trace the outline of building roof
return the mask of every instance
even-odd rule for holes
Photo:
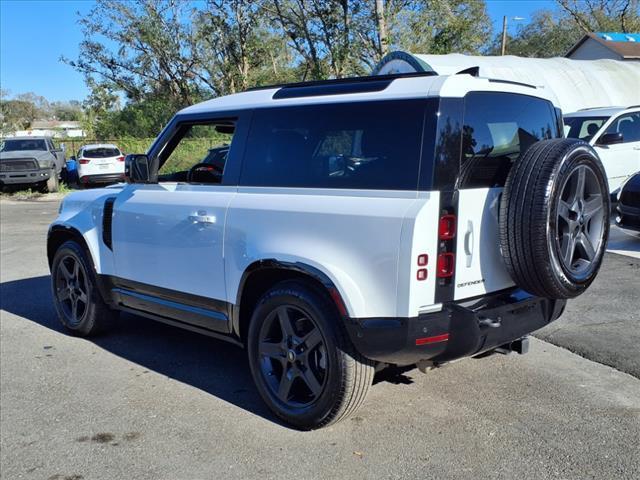
[[[565,56],[568,57],[573,53],[585,42],[589,39],[594,40],[624,59],[640,59],[640,34],[633,33],[629,34],[625,33],[607,32],[596,32],[586,34],[569,50]]]
[[[403,52],[393,52],[384,57],[375,70],[375,74],[385,74],[418,71],[433,71],[440,75],[453,75],[458,72],[477,67],[480,76],[529,84],[538,86],[537,94],[544,93],[565,112],[574,112],[583,108],[613,105],[640,105],[640,62],[608,59],[590,60],[577,60],[561,57],[539,59],[511,56],[471,56],[459,54],[431,55]]]

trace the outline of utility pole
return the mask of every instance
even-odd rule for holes
[[[501,51],[501,55],[504,56],[506,51],[506,47],[507,27],[507,16],[503,16],[503,25],[502,34]]]

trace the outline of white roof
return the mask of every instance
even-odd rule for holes
[[[513,56],[469,56],[460,54],[434,55],[413,54],[404,52],[393,52],[386,56],[377,67],[375,73],[382,74],[416,71],[434,71],[441,75],[449,75],[473,67],[479,67],[479,76],[521,82],[538,86],[547,91],[547,95],[565,112],[574,112],[585,108],[615,105],[631,105],[640,104],[640,62],[624,62],[604,59],[600,60],[573,60],[559,57],[546,59],[528,58]]]
[[[465,74],[452,76],[421,76],[398,78],[392,81],[388,87],[381,91],[330,95],[306,96],[297,98],[273,99],[273,95],[278,91],[279,87],[248,91],[212,99],[183,109],[180,113],[185,114],[232,111],[250,108],[258,108],[327,103],[336,103],[381,100],[403,99],[439,96],[452,97],[462,97],[470,91],[496,91],[517,93],[548,98],[545,91],[527,86],[498,82],[491,82],[486,78],[479,78]]]
[[[566,117],[609,117],[617,114],[628,109],[627,107],[615,106],[617,107],[603,107],[589,108],[568,114],[564,115]]]
[[[103,148],[110,148],[119,149],[116,145],[112,144],[89,144],[81,146],[81,149],[87,150]]]

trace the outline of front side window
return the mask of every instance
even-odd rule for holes
[[[221,184],[224,173],[227,157],[230,150],[235,130],[235,122],[230,120],[219,122],[211,122],[199,124],[186,124],[178,128],[178,133],[169,143],[162,155],[166,159],[159,171],[158,182],[184,182],[206,184]]]
[[[257,110],[254,115],[245,153],[240,182],[242,185],[255,186],[396,190],[416,190],[418,181],[424,104],[421,100],[339,104],[309,105],[302,107],[283,107]]]
[[[458,179],[458,188],[502,187],[512,166],[531,145],[539,140],[553,138],[559,133],[553,108],[550,102],[536,97],[508,93],[474,92],[467,95],[465,100],[460,171]]]
[[[606,133],[622,133],[623,137],[622,143],[635,142],[640,141],[640,112],[636,112],[634,113],[624,114],[614,120],[608,128],[607,127]]]
[[[41,139],[6,139],[2,144],[0,151],[8,152],[11,151],[30,151],[34,150],[39,151],[47,151],[45,140]]]

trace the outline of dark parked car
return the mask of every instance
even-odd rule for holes
[[[59,182],[65,167],[65,157],[63,149],[56,149],[50,137],[15,137],[3,139],[0,145],[0,186],[4,187],[11,185],[30,187],[34,187],[41,191],[54,192],[58,190]]]
[[[618,196],[618,202],[616,219],[616,223],[619,227],[640,232],[640,171],[632,176],[623,184]]]

